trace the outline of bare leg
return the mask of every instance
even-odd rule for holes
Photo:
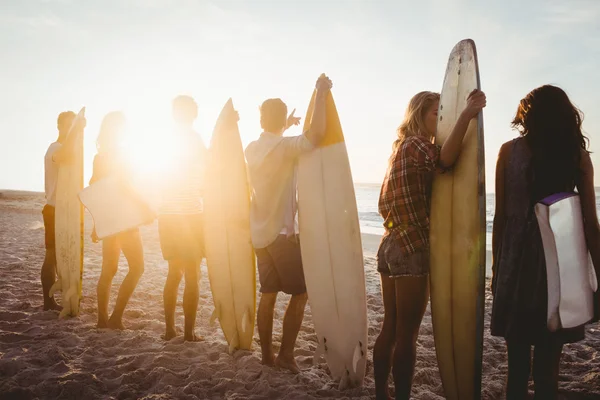
[[[558,384],[560,359],[562,354],[562,343],[550,339],[546,342],[534,346],[533,374],[535,390],[535,399],[554,400],[558,398]]]
[[[112,281],[117,271],[120,254],[120,249],[117,237],[110,237],[103,240],[102,245],[102,251],[103,257],[101,274],[98,282],[97,289],[98,315],[98,319],[97,328],[108,328],[108,306]]]
[[[506,394],[506,398],[512,400],[524,400],[528,398],[528,384],[531,367],[531,346],[526,343],[521,343],[513,341],[507,342],[508,358],[508,373]]]
[[[390,373],[392,354],[394,353],[396,337],[396,305],[395,280],[387,275],[381,275],[382,289],[384,309],[384,319],[381,331],[375,343],[373,351],[374,374],[376,391],[376,399],[381,400],[389,400],[388,378]]]
[[[56,302],[54,298],[49,295],[50,290],[54,284],[56,279],[56,254],[54,249],[46,249],[45,259],[44,260],[41,271],[41,280],[43,292],[44,304],[44,310],[61,310],[62,308]]]
[[[129,270],[120,287],[116,304],[112,314],[108,322],[108,327],[112,329],[124,329],[122,319],[125,308],[144,270],[144,263],[142,242],[138,230],[127,232],[119,235],[119,239],[123,253],[128,261]]]
[[[185,276],[185,286],[183,300],[184,315],[185,319],[184,334],[184,341],[198,341],[202,339],[196,336],[195,331],[195,327],[199,297],[199,289],[200,267],[196,262],[186,261],[184,266]]]
[[[259,303],[257,321],[258,330],[262,353],[262,364],[271,366],[275,366],[275,358],[272,346],[272,332],[273,326],[274,308],[278,294],[277,293],[262,293]]]
[[[393,371],[396,399],[401,400],[410,398],[416,358],[416,343],[421,322],[426,309],[429,297],[428,283],[429,277],[406,277],[395,278],[396,310],[396,341],[394,355]]]
[[[286,311],[283,322],[283,333],[280,351],[276,361],[277,366],[287,369],[296,374],[300,372],[300,370],[294,358],[293,354],[296,340],[303,320],[305,308],[308,297],[306,293],[298,295],[293,295],[291,298]]]
[[[175,311],[179,285],[183,276],[184,270],[184,266],[180,260],[169,261],[169,269],[163,293],[166,328],[164,339],[168,341],[178,335],[177,334],[175,328]]]

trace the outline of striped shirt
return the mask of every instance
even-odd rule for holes
[[[198,214],[203,211],[203,205],[202,198],[204,173],[207,154],[207,150],[201,138],[197,133],[191,131],[187,134],[172,138],[174,145],[173,154],[175,155],[165,177],[162,187],[162,201],[159,211],[159,215],[183,215]]]

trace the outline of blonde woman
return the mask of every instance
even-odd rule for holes
[[[144,270],[143,248],[139,230],[137,228],[102,239],[102,268],[97,287],[98,315],[97,328],[124,329],[122,319],[125,308]],[[90,184],[109,176],[127,176],[127,168],[120,148],[126,123],[125,116],[120,112],[111,112],[104,117],[97,140],[97,148],[98,152],[94,159],[93,166],[93,175]],[[111,287],[113,279],[116,274],[121,250],[127,259],[129,270],[121,285],[112,315],[109,317],[108,307]],[[98,242],[95,227],[92,236],[93,242]]]
[[[450,168],[456,161],[470,120],[476,116],[486,104],[485,93],[475,89],[469,96],[466,105],[450,135],[442,147],[434,143],[440,94],[426,91],[416,94],[410,101],[403,121],[398,130],[398,137],[394,142],[387,172],[382,187],[379,200],[379,212],[384,220],[385,233],[378,250],[378,270],[381,275],[383,298],[385,312],[382,329],[374,348],[374,370],[377,399],[389,399],[387,383],[392,364],[396,399],[408,399],[410,395],[416,357],[416,342],[420,325],[429,299],[429,218],[432,180],[435,172]]]

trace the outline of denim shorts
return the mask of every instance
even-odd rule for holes
[[[406,254],[401,247],[401,244],[390,235],[385,235],[380,244],[377,255],[377,269],[381,274],[388,275],[392,278],[406,276],[428,276],[430,269],[430,262],[429,251],[421,251],[411,254]]]

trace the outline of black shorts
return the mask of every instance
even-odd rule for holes
[[[200,262],[204,256],[203,239],[203,230],[202,215],[198,214],[184,215],[173,214],[169,215],[159,215],[158,220],[158,226],[161,249],[164,259],[168,261],[173,260],[191,260]]]
[[[256,249],[257,260],[261,293],[276,293],[281,291],[291,295],[297,295],[306,293],[306,288],[299,241],[297,236],[288,239],[286,235],[279,235],[276,240],[265,248],[260,249]]]
[[[42,211],[45,233],[45,248],[55,250],[55,207],[49,205],[45,205]]]

